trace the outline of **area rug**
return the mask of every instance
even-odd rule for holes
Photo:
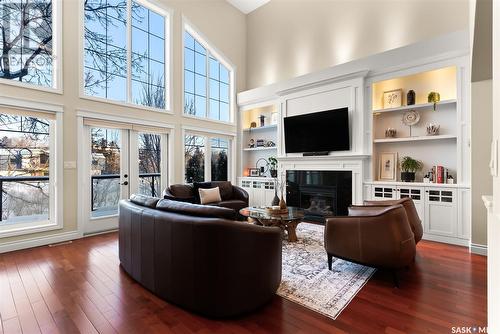
[[[277,292],[280,296],[333,319],[337,317],[367,282],[376,270],[373,268],[334,258],[332,270],[328,270],[327,257],[324,247],[324,226],[305,223],[300,223],[297,229],[298,242],[283,242],[282,262],[283,266],[282,273],[282,282]]]

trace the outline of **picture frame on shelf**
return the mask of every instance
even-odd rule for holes
[[[397,153],[389,152],[383,152],[379,154],[379,175],[378,179],[381,181],[397,181],[397,168],[398,162]]]
[[[248,175],[251,177],[258,177],[260,176],[260,172],[259,168],[248,168]]]
[[[396,90],[385,91],[383,94],[383,107],[384,109],[400,107],[402,106],[403,98],[403,89],[394,89]]]

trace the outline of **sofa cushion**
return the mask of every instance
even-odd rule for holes
[[[240,209],[247,207],[247,203],[243,201],[239,200],[229,200],[227,201],[223,201],[216,203],[212,203],[208,205],[213,206],[217,206],[223,208],[228,208],[233,210],[237,213],[238,213]]]
[[[222,201],[230,200],[233,199],[233,187],[230,181],[213,181],[209,183],[211,183],[211,187],[219,187],[219,189]]]
[[[162,199],[157,202],[156,209],[164,211],[180,213],[193,216],[208,217],[212,217],[226,219],[234,219],[235,213],[232,209],[223,207],[211,206],[195,204],[166,199]]]
[[[220,202],[221,201],[221,197],[220,192],[218,187],[214,187],[216,188],[203,189],[203,188],[198,189],[200,198],[200,204],[207,204],[211,203]]]
[[[165,198],[174,199],[178,201],[193,203],[195,202],[196,198],[194,191],[193,186],[189,184],[174,184],[169,187],[169,191],[174,197],[175,198],[170,198],[166,196],[163,197]]]
[[[144,195],[136,194],[132,194],[130,197],[130,201],[135,204],[151,208],[155,208],[156,207],[157,203],[160,199],[158,198]]]
[[[193,190],[194,198],[195,198],[194,203],[199,204],[201,203],[199,193],[199,189],[206,189],[213,188],[212,183],[210,182],[194,182],[192,186],[193,186]]]

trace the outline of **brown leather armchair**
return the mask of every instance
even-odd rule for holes
[[[400,205],[386,207],[362,207],[354,208],[350,214],[356,214],[352,216],[326,218],[324,243],[328,258],[329,270],[332,266],[332,260],[334,256],[349,261],[374,267],[395,270],[408,266],[413,260],[416,254],[415,240],[404,207]],[[395,284],[399,284],[395,275]]]
[[[422,238],[423,234],[423,229],[421,220],[418,215],[416,208],[412,199],[410,198],[402,198],[404,199],[394,200],[370,201],[364,201],[364,206],[371,206],[384,207],[396,205],[401,204],[405,209],[410,225],[415,237],[415,241],[416,245]]]

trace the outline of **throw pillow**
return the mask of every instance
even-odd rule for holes
[[[200,201],[201,204],[207,204],[221,201],[220,190],[219,192],[219,187],[214,187],[216,188],[212,188],[206,189],[200,188],[198,189],[199,193]]]

